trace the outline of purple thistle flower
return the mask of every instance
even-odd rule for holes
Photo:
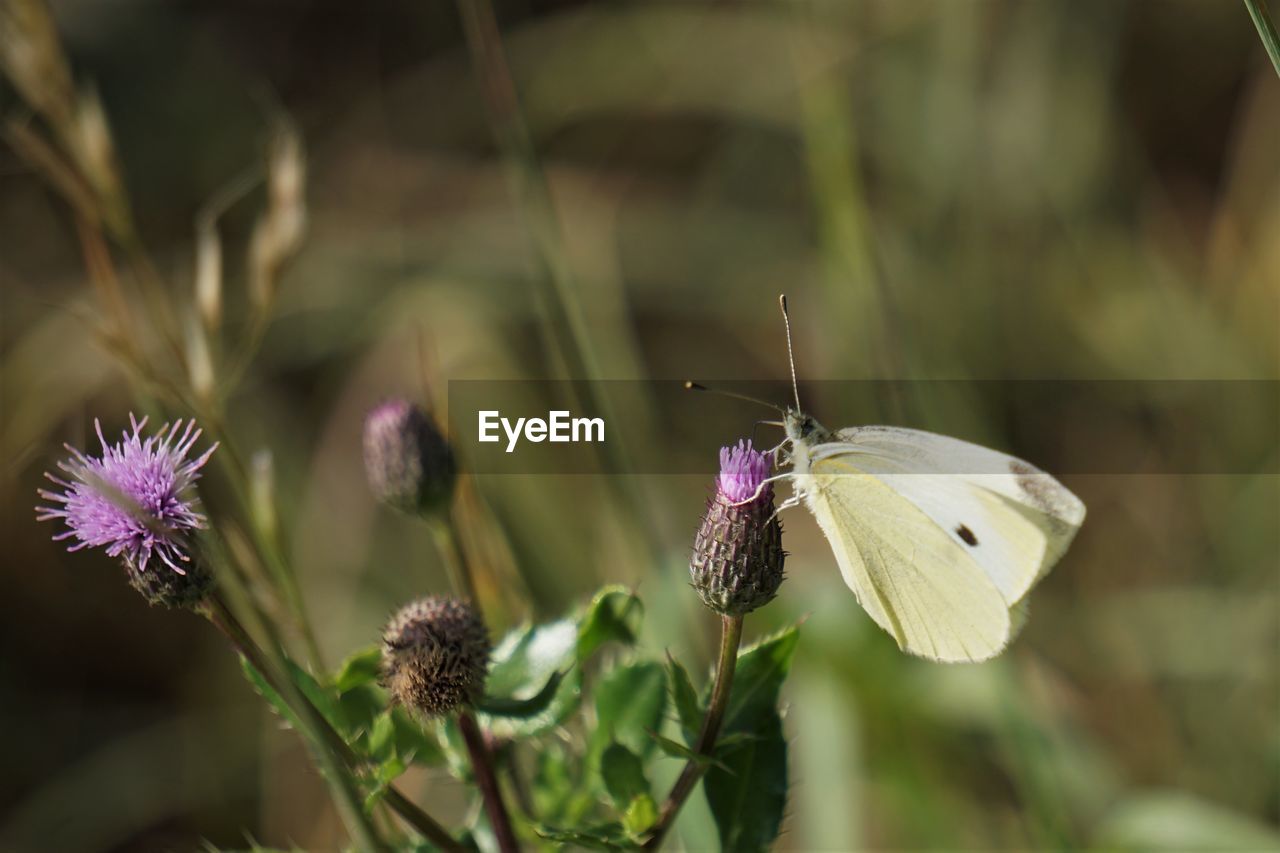
[[[785,553],[781,544],[782,530],[775,511],[773,486],[767,480],[771,466],[769,455],[756,451],[749,441],[741,441],[734,447],[724,447],[720,452],[721,469],[716,481],[716,489],[696,534],[690,564],[691,583],[707,607],[724,615],[739,616],[763,606],[775,597],[784,576]]]
[[[771,465],[768,455],[753,449],[751,441],[741,441],[734,447],[722,447],[719,455],[721,470],[717,479],[718,492],[733,504],[755,498],[759,489],[758,498],[772,502],[772,484],[761,485],[768,476]]]
[[[57,541],[75,538],[69,552],[88,547],[104,547],[108,556],[123,557],[135,582],[154,558],[179,575],[187,575],[187,534],[205,527],[205,517],[199,512],[193,485],[217,444],[193,460],[187,457],[201,433],[192,421],[165,424],[156,435],[143,439],[141,432],[148,419],[139,422],[130,414],[132,433],[125,431],[119,445],[108,445],[97,419],[94,426],[103,449],[100,459],[65,444],[73,458],[57,464],[70,480],[46,473],[48,479],[64,489],[60,493],[41,489],[39,495],[54,505],[36,507],[39,521],[62,519],[69,529],[53,537]]]

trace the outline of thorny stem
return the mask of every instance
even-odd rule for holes
[[[504,853],[518,853],[519,847],[494,769],[492,757],[475,717],[470,710],[463,710],[458,714],[457,721],[471,759],[472,768],[482,795],[483,803],[500,850]]]
[[[701,731],[694,747],[695,754],[702,758],[710,758],[728,705],[742,631],[743,617],[723,615],[719,656],[710,701]],[[706,765],[704,760],[690,759],[670,791],[644,849],[657,851],[684,803],[705,771]]]
[[[224,633],[238,652],[261,674],[265,681],[303,717],[322,742],[323,749],[317,748],[318,753],[331,753],[340,759],[346,770],[356,770],[361,762],[359,758],[306,697],[293,687],[292,680],[282,676],[277,668],[271,664],[264,651],[252,638],[232,613],[220,596],[215,593],[209,597],[206,613],[211,622]],[[438,847],[450,853],[462,853],[467,849],[454,839],[447,830],[406,797],[394,786],[388,786],[383,797],[384,802],[425,838]],[[377,842],[369,842],[372,850],[378,848]],[[357,799],[356,807],[364,814]]]

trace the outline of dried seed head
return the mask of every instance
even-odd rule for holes
[[[305,195],[306,173],[306,159],[301,137],[290,123],[282,121],[272,139],[267,161],[267,205],[255,226],[250,239],[249,254],[249,280],[250,296],[255,306],[261,310],[272,303],[278,281],[285,267],[301,248],[307,225],[307,212]]]
[[[422,409],[405,400],[398,399],[386,402],[373,409],[366,418],[364,434],[365,467],[372,492],[381,501],[405,513],[424,514],[444,508],[451,498],[456,477],[456,467],[451,447],[434,423]]]
[[[87,88],[77,97],[72,150],[81,170],[94,189],[102,207],[102,211],[109,226],[117,233],[125,233],[129,227],[130,216],[128,200],[124,191],[120,170],[105,110],[95,90]]]
[[[0,69],[31,107],[45,116],[54,127],[65,134],[74,121],[74,88],[70,71],[48,4],[34,0],[13,0],[0,6]]]
[[[775,513],[772,484],[765,482],[770,468],[768,457],[752,448],[750,442],[741,442],[734,448],[723,448],[720,455],[721,467],[715,495],[709,500],[707,511],[697,532],[690,567],[692,584],[707,607],[721,614],[739,616],[761,607],[774,598],[783,579],[785,554],[781,545],[781,526]]]
[[[222,320],[223,276],[223,260],[221,240],[216,224],[210,217],[198,222],[196,232],[194,285],[194,300],[202,323],[206,332],[215,332],[220,328]]]
[[[447,713],[461,704],[472,702],[482,696],[488,668],[491,646],[486,628],[478,613],[467,602],[450,598],[432,596],[410,603],[396,614],[385,629],[383,641],[383,682],[395,702],[429,716]]]
[[[208,402],[213,400],[217,389],[215,369],[209,339],[204,326],[194,310],[189,310],[184,317],[185,335],[185,347],[187,359],[188,377],[192,389],[197,399]]]

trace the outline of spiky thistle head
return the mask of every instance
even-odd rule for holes
[[[736,447],[722,447],[715,494],[708,500],[708,508],[696,535],[690,566],[692,584],[707,607],[724,615],[739,616],[763,606],[774,598],[783,579],[785,555],[781,543],[782,530],[774,509],[774,490],[767,480],[770,469],[769,457],[753,448],[750,441],[740,441]]]
[[[206,525],[194,488],[201,469],[218,445],[214,444],[198,457],[189,456],[201,433],[192,421],[168,423],[153,436],[142,437],[147,418],[139,421],[130,415],[131,431],[125,431],[119,444],[108,444],[98,421],[94,424],[102,448],[101,456],[91,456],[66,444],[71,457],[57,464],[64,476],[45,474],[61,491],[39,490],[39,496],[52,504],[37,507],[38,521],[61,519],[68,529],[54,536],[55,541],[74,539],[68,550],[77,551],[87,547],[102,547],[109,556],[121,558],[131,584],[153,604],[193,606],[203,599],[212,582],[209,572],[191,556],[191,535]]]
[[[491,646],[487,630],[477,611],[467,602],[449,597],[431,596],[410,603],[395,614],[385,629],[383,639],[383,682],[395,702],[428,716],[445,714],[462,704],[474,702],[482,696],[490,658]]]
[[[431,418],[419,407],[404,399],[391,399],[377,406],[367,414],[364,430],[364,460],[371,491],[379,500],[401,511],[412,514],[426,514],[446,506],[452,496],[456,470],[452,449]]]

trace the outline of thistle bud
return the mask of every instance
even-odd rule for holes
[[[364,433],[365,465],[371,490],[379,500],[405,513],[426,514],[445,507],[451,498],[456,475],[456,468],[451,447],[426,413],[408,401],[398,399],[385,402],[372,410],[366,418]]]
[[[181,574],[153,567],[144,571],[129,561],[123,562],[129,584],[151,604],[172,608],[195,609],[203,603],[213,586],[213,576],[200,561],[194,560],[185,566],[185,573]]]
[[[445,714],[463,703],[469,703],[482,696],[488,668],[491,646],[485,625],[478,614],[469,603],[456,599],[432,596],[410,603],[396,614],[385,629],[383,641],[383,682],[395,702],[429,716]]]
[[[716,490],[696,535],[690,566],[692,584],[707,607],[724,615],[739,616],[761,607],[774,598],[783,579],[785,554],[781,545],[782,530],[774,509],[773,485],[766,482],[770,467],[768,456],[753,449],[750,442],[740,442],[735,448],[722,448],[720,455],[721,469],[716,482]]]

